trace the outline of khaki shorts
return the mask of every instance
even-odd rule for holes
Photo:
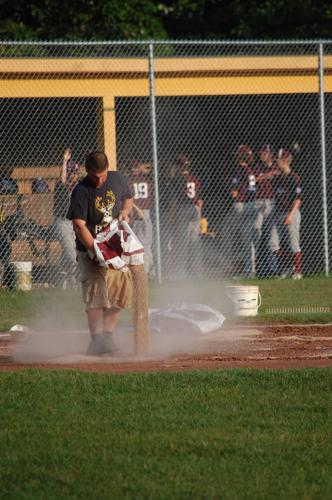
[[[103,268],[91,260],[86,252],[77,251],[77,257],[82,285],[83,300],[86,305],[86,309],[97,308],[110,308],[114,307],[123,308],[130,308],[132,297],[132,281],[130,272],[123,272],[116,270]]]

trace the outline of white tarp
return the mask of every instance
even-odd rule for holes
[[[163,332],[168,333],[176,328],[178,333],[181,333],[182,329],[185,333],[192,332],[202,334],[206,334],[222,328],[225,317],[218,311],[204,304],[190,303],[181,303],[172,303],[163,308],[157,309],[151,309],[149,312],[150,324],[150,328],[159,332]]]

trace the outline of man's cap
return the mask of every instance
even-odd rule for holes
[[[185,154],[180,154],[182,155],[179,155],[178,159],[178,163],[184,165],[186,165],[190,163],[190,161],[189,156]]]
[[[254,155],[252,150],[249,145],[245,144],[243,144],[239,146],[236,153],[236,159],[239,161],[252,162],[254,159]]]
[[[292,158],[292,154],[291,153],[288,149],[284,148],[280,148],[278,152],[277,157],[279,159],[287,159]]]
[[[140,163],[138,159],[133,159],[129,161],[129,170],[132,172],[138,172]]]
[[[265,153],[267,153],[271,155],[272,157],[274,154],[274,150],[271,144],[265,144],[260,148],[259,152],[260,154]]]
[[[253,155],[253,153],[249,145],[245,144],[243,144],[238,147],[237,154],[239,155],[243,154],[244,155]]]
[[[49,191],[49,187],[45,179],[39,177],[35,179],[32,182],[31,188],[33,193],[48,193]]]
[[[130,161],[130,171],[135,174],[136,173],[147,173],[151,172],[152,168],[150,163],[143,163],[136,159]]]

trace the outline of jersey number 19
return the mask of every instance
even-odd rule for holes
[[[145,182],[141,182],[139,183],[135,183],[133,184],[134,190],[134,198],[135,200],[140,199],[144,199],[148,198],[148,184]]]

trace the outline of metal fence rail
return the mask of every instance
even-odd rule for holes
[[[331,226],[331,173],[332,41],[264,42],[192,42],[0,42],[0,119],[1,123],[0,160],[0,284],[3,292],[15,287],[15,273],[22,262],[31,262],[32,286],[71,287],[78,284],[72,233],[65,216],[71,189],[80,175],[84,175],[84,157],[89,150],[105,149],[112,168],[117,168],[126,176],[133,189],[136,207],[132,223],[146,247],[147,270],[151,279],[169,279],[271,276],[290,275],[329,274]],[[301,207],[286,221],[295,200],[301,198]],[[61,172],[67,172],[67,186],[61,182]]]

